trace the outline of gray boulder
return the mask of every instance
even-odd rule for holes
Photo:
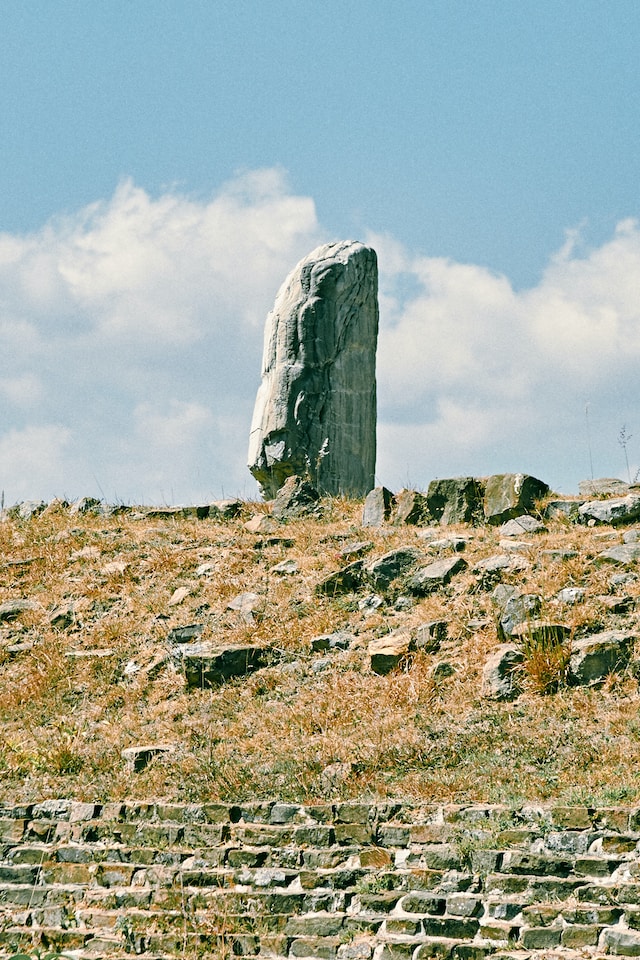
[[[512,644],[503,644],[490,655],[483,668],[483,686],[484,696],[501,701],[514,699],[521,692],[520,669],[524,659],[522,651]]]
[[[547,519],[573,519],[577,518],[579,509],[585,501],[581,500],[572,500],[556,499],[548,502],[543,513]]]
[[[629,484],[617,478],[597,478],[579,482],[579,494],[584,497],[613,496],[624,496],[629,493]]]
[[[287,477],[293,475],[306,476],[322,494],[363,496],[373,487],[376,449],[376,402],[375,359],[378,327],[377,260],[374,250],[352,240],[322,245],[297,264],[280,289],[266,323],[261,385],[258,391],[251,428],[248,463],[266,498],[273,498]]]
[[[277,492],[273,501],[272,510],[272,515],[278,519],[290,519],[316,513],[318,509],[319,493],[308,481],[296,476],[290,476],[283,484]]]
[[[428,514],[427,500],[425,496],[417,491],[404,489],[399,492],[396,496],[391,515],[392,522],[398,524],[418,524],[422,522],[427,518]]]
[[[416,565],[422,558],[420,551],[410,547],[402,547],[391,551],[371,561],[366,567],[366,576],[374,590],[386,590],[393,580]]]
[[[598,554],[595,560],[598,565],[605,563],[612,563],[622,565],[628,565],[634,563],[640,559],[640,544],[634,543],[626,543],[616,545]]]
[[[615,525],[621,523],[630,522],[640,517],[640,494],[630,492],[627,496],[603,500],[588,501],[581,506],[578,511],[580,519],[584,522],[592,520],[596,522]]]
[[[570,662],[570,674],[573,682],[579,685],[596,685],[602,683],[609,673],[622,671],[629,662],[634,642],[637,638],[636,634],[620,630],[609,630],[574,641]]]
[[[443,525],[471,522],[481,514],[483,494],[482,487],[478,480],[471,477],[457,477],[432,480],[427,491],[427,503],[429,511],[432,517]]]
[[[273,649],[262,645],[213,645],[203,642],[192,642],[173,647],[173,656],[184,672],[189,689],[216,686],[231,678],[245,675],[276,661],[280,655]]]
[[[410,577],[406,584],[407,590],[415,596],[425,596],[447,585],[456,573],[463,571],[468,567],[465,560],[457,555],[438,560],[422,568]]]
[[[503,537],[520,537],[524,534],[529,534],[541,532],[546,532],[546,528],[542,522],[536,518],[530,515],[523,515],[519,517],[509,520],[500,527],[500,535]]]
[[[536,501],[548,493],[549,489],[548,485],[542,481],[529,475],[518,473],[514,473],[489,476],[486,480],[484,496],[484,515],[487,522],[491,524],[500,525],[513,518],[529,513],[535,509]]]
[[[380,486],[370,490],[366,496],[363,509],[362,527],[379,527],[383,525],[385,521],[389,519],[394,498],[393,493],[384,486]]]

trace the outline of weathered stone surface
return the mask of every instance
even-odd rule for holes
[[[533,594],[524,594],[516,591],[511,595],[501,605],[500,626],[504,634],[509,636],[513,633],[517,626],[536,617],[541,607],[541,598]]]
[[[363,509],[362,527],[379,527],[383,525],[385,521],[389,519],[394,498],[393,493],[385,487],[381,486],[370,490],[366,496]]]
[[[256,514],[243,525],[248,532],[256,534],[275,534],[280,528],[280,522],[271,517],[261,514]]]
[[[546,528],[542,522],[533,516],[525,514],[519,517],[509,520],[501,526],[499,532],[502,537],[519,537],[524,534],[528,534],[540,532],[545,532]]]
[[[307,476],[321,493],[363,496],[373,487],[375,462],[376,401],[375,360],[378,325],[377,284],[377,256],[372,249],[352,240],[322,245],[297,264],[280,289],[266,323],[261,385],[256,400],[249,444],[249,468],[258,481],[264,496],[271,499],[289,475]]]
[[[337,596],[359,590],[363,582],[363,560],[356,560],[339,570],[329,575],[317,584],[315,590],[317,594],[323,594],[329,596]]]
[[[402,547],[387,553],[380,557],[373,560],[367,565],[365,570],[367,578],[375,590],[386,590],[393,580],[417,564],[423,556],[419,551],[410,547]]]
[[[241,676],[252,672],[273,662],[278,659],[277,652],[268,647],[260,645],[245,645],[241,646],[227,645],[214,645],[207,643],[193,642],[174,647],[174,657],[184,671],[187,684],[189,688],[208,686],[216,686],[233,677]]]
[[[407,580],[406,587],[409,592],[417,596],[425,596],[446,585],[456,573],[463,571],[467,566],[466,560],[458,556],[454,556],[438,560],[420,569]]]
[[[596,684],[602,682],[608,674],[622,670],[629,661],[634,642],[637,638],[636,634],[620,630],[611,630],[583,638],[574,642],[570,663],[570,672],[573,682],[580,685]]]
[[[604,930],[603,935],[603,943],[608,949],[611,954],[625,956],[640,956],[640,934],[620,927],[612,927]]]
[[[372,670],[379,674],[386,674],[404,662],[411,651],[415,649],[415,642],[411,635],[410,631],[401,629],[370,642],[368,650]]]
[[[605,563],[613,563],[621,565],[628,565],[633,563],[640,559],[640,544],[632,543],[625,543],[616,545],[601,553],[596,558],[596,562],[600,564]]]
[[[447,639],[448,631],[448,623],[444,620],[433,620],[421,624],[417,627],[416,634],[416,645],[417,649],[430,653],[436,652],[439,650],[441,643]]]
[[[511,700],[521,692],[520,673],[519,669],[524,660],[523,652],[511,644],[502,644],[487,660],[483,669],[483,689],[485,696],[498,700]]]
[[[588,501],[581,506],[578,511],[580,519],[584,522],[592,520],[598,523],[603,523],[615,525],[632,521],[640,517],[640,493],[629,493],[626,497]]]
[[[0,622],[15,620],[24,612],[40,610],[39,603],[26,599],[19,599],[6,601],[0,605]]]
[[[175,749],[172,745],[160,744],[148,744],[129,747],[122,750],[121,755],[132,772],[139,772],[144,769],[153,758],[160,755],[164,755],[172,753]]]
[[[285,519],[303,516],[317,512],[319,496],[318,491],[307,481],[295,475],[287,478],[276,494],[272,506],[272,515],[278,519]]]
[[[483,507],[486,521],[491,524],[503,524],[508,520],[530,512],[534,509],[536,500],[545,495],[549,490],[548,485],[542,481],[529,475],[519,473],[494,475],[487,478],[485,487]]]
[[[424,521],[428,515],[427,499],[424,495],[414,490],[403,489],[395,497],[395,501],[391,513],[391,519],[393,523],[400,524],[418,524]]]
[[[578,487],[580,495],[584,497],[611,496],[624,496],[629,493],[629,484],[617,478],[598,478],[594,479],[580,481]]]
[[[482,510],[483,489],[480,482],[472,477],[457,477],[432,480],[427,491],[427,502],[429,511],[432,517],[444,525],[471,522],[481,514]]]
[[[544,512],[545,517],[549,519],[572,519],[577,517],[579,508],[585,502],[582,500],[569,500],[557,499],[549,501],[546,505]]]
[[[316,652],[323,652],[329,650],[347,650],[351,646],[355,639],[353,635],[344,631],[337,631],[330,634],[325,634],[314,637],[311,641],[312,650]]]

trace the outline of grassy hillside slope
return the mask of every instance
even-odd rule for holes
[[[484,697],[481,668],[499,642],[494,585],[473,569],[477,562],[501,551],[499,530],[489,527],[444,528],[430,535],[417,525],[361,529],[361,502],[323,500],[321,516],[284,522],[274,536],[252,533],[243,525],[253,513],[266,513],[265,505],[245,504],[239,517],[220,521],[177,516],[155,517],[141,510],[107,516],[73,515],[61,504],[27,520],[5,517],[0,524],[0,604],[21,599],[32,602],[0,620],[0,800],[12,802],[62,796],[77,799],[161,798],[189,801],[275,796],[285,799],[384,797],[503,802],[555,798],[565,802],[629,803],[640,797],[640,700],[635,659],[598,689],[563,686],[555,694],[541,694],[540,665],[531,657],[523,666],[524,693],[513,702],[499,703]],[[621,532],[608,526],[586,527],[555,519],[515,552],[527,561],[526,569],[502,572],[501,581],[542,597],[541,617],[568,624],[574,637],[613,627],[636,628],[640,582],[633,574],[622,584],[611,581],[623,569],[595,562],[599,552],[621,540]],[[404,545],[418,549],[426,560],[449,555],[455,547],[431,540],[466,535],[466,568],[446,587],[422,599],[407,597],[402,580],[390,584],[377,608],[364,604],[367,592],[321,597],[314,589],[322,579],[350,561],[350,543],[365,541],[367,561]],[[273,651],[273,664],[213,688],[189,689],[168,636],[172,628],[201,624],[201,640],[212,644],[266,643]],[[448,621],[448,637],[435,652],[417,651],[387,676],[372,672],[366,647],[375,637],[437,619]],[[124,748],[145,744],[171,747],[136,773],[120,754]],[[313,653],[311,639],[339,630],[353,637],[348,649]],[[228,603],[244,591],[259,595],[253,614],[228,609]],[[572,605],[559,603],[555,594],[567,585],[584,587],[585,599]],[[624,612],[612,612],[611,596],[626,596]],[[272,570],[284,560],[292,560],[289,573]],[[546,551],[574,552],[564,557]]]

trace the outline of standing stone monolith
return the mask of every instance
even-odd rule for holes
[[[248,460],[249,470],[258,481],[264,498],[272,499],[289,475],[307,477],[321,494],[363,496],[374,486],[376,443],[376,396],[375,363],[378,327],[377,258],[374,250],[356,241],[343,241],[320,246],[296,265],[281,287],[266,322],[261,384],[257,395],[251,429]]]

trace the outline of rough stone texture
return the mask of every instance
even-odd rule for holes
[[[432,480],[427,491],[427,502],[429,511],[432,517],[443,525],[471,522],[481,514],[483,494],[481,483],[473,477],[457,477]]]
[[[547,484],[529,475],[519,473],[495,475],[487,477],[484,496],[484,515],[487,522],[491,524],[502,524],[511,519],[529,513],[535,506],[536,500],[545,495],[549,489]]]
[[[466,561],[458,556],[454,556],[435,561],[419,570],[408,579],[406,586],[409,592],[417,596],[425,596],[446,585],[455,574],[466,569],[467,565]]]
[[[627,543],[614,546],[599,554],[595,559],[598,564],[607,563],[612,563],[622,565],[629,565],[635,563],[640,557],[640,544],[634,543]]]
[[[592,520],[598,523],[604,523],[614,525],[632,521],[640,517],[640,494],[630,492],[627,496],[613,499],[588,501],[579,508],[579,516],[585,522]]]
[[[501,537],[520,537],[524,534],[530,534],[540,532],[546,532],[547,529],[541,521],[529,515],[523,515],[519,517],[509,520],[499,528]]]
[[[398,524],[418,524],[424,521],[428,515],[428,510],[426,497],[417,491],[404,489],[399,492],[396,496],[391,515],[392,522]]]
[[[392,581],[416,565],[422,558],[422,554],[416,549],[409,547],[400,547],[387,553],[380,557],[373,560],[367,565],[365,570],[367,578],[374,590],[386,590],[390,585]]]
[[[579,494],[584,497],[607,496],[623,496],[629,493],[629,484],[617,478],[599,478],[595,479],[585,480],[579,482]]]
[[[620,630],[611,630],[583,638],[574,642],[570,663],[570,672],[573,682],[580,685],[598,684],[604,681],[609,673],[622,671],[629,661],[634,641],[638,638],[635,634]]]
[[[118,801],[104,804],[53,799],[38,804],[0,805],[0,957],[45,947],[82,960],[141,958],[163,960],[189,956],[217,957],[322,958],[329,960],[482,960],[486,957],[573,960],[609,955],[640,956],[637,810],[619,807],[466,805],[398,802],[387,797],[380,801],[298,803],[269,800],[244,803],[190,803]],[[325,793],[336,793],[352,773],[351,763],[334,763],[321,773]],[[136,750],[158,752],[164,745],[136,747],[123,761],[131,764]]]
[[[408,630],[399,630],[371,641],[368,647],[368,651],[372,670],[379,674],[386,674],[404,662],[411,651],[415,649],[415,642]]]
[[[377,256],[372,249],[352,240],[323,245],[301,261],[282,284],[266,323],[261,386],[258,391],[250,435],[249,466],[265,497],[272,498],[289,475],[307,476],[321,493],[363,496],[373,487],[375,462],[376,404],[375,364],[378,324],[377,285]]]
[[[499,623],[504,635],[510,636],[520,624],[526,623],[537,616],[541,608],[541,598],[533,594],[522,594],[517,592],[505,601],[502,607]]]
[[[217,685],[231,678],[248,674],[275,661],[278,657],[276,651],[266,646],[254,645],[234,646],[230,645],[216,646],[201,642],[193,642],[174,647],[174,657],[184,671],[188,688],[198,688]]]
[[[389,518],[394,500],[393,492],[382,486],[370,490],[365,499],[363,510],[362,527],[381,527]]]
[[[284,483],[278,491],[273,501],[272,510],[272,515],[278,519],[286,519],[299,517],[316,512],[320,497],[317,491],[308,481],[296,476],[290,476]]]
[[[519,669],[524,660],[523,652],[511,644],[503,644],[495,650],[487,660],[483,669],[483,687],[485,696],[498,700],[510,700],[518,696],[521,691]]]

